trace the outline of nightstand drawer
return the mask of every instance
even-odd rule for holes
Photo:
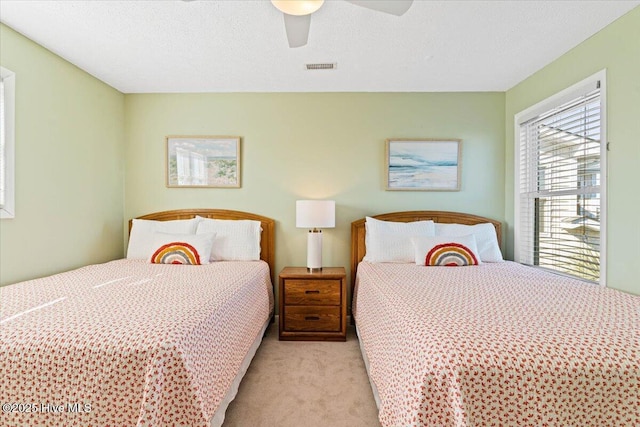
[[[287,279],[284,283],[284,303],[287,305],[332,305],[339,306],[341,303],[341,280],[311,280]]]
[[[312,306],[284,306],[284,316],[285,330],[290,331],[316,331],[339,332],[341,329],[341,324],[340,307]]]

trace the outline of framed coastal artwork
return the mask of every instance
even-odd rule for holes
[[[241,167],[240,154],[240,137],[232,136],[166,136],[166,165],[167,187],[194,187],[217,188],[239,188]]]
[[[457,139],[386,139],[385,169],[386,175],[386,190],[439,191],[459,191],[461,183],[461,140]]]

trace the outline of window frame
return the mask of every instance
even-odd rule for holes
[[[520,154],[521,125],[535,117],[567,103],[588,92],[589,88],[593,89],[596,83],[600,81],[600,139],[601,143],[600,154],[600,218],[599,285],[606,287],[607,267],[606,257],[607,251],[607,185],[608,181],[607,164],[608,141],[607,136],[607,113],[606,109],[607,92],[606,69],[598,72],[514,115],[514,230],[514,260],[519,260],[521,256],[521,218],[520,187],[521,183]],[[583,280],[587,283],[595,283],[573,275],[566,274],[579,280]],[[545,269],[558,274],[565,274],[560,271]]]
[[[5,160],[5,188],[4,203],[0,208],[0,219],[10,219],[15,218],[15,73],[7,68],[0,66],[0,77],[3,83],[4,101],[3,99],[4,113],[4,145],[3,149],[0,148],[0,156],[3,156]]]

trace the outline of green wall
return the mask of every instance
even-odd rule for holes
[[[124,95],[7,27],[0,24],[0,64],[16,73],[16,218],[0,220],[0,281],[2,285],[66,270],[91,263],[102,262],[122,256],[123,215],[124,113]]]
[[[235,94],[151,94],[127,95],[125,101],[126,131],[126,176],[125,219],[154,211],[192,207],[225,208],[250,211],[277,219],[276,262],[278,272],[285,265],[306,265],[306,230],[295,228],[295,200],[307,198],[330,198],[336,201],[336,228],[324,231],[324,266],[349,266],[350,223],[366,215],[405,210],[425,209],[463,211],[504,220],[504,93],[303,93]],[[458,192],[401,192],[384,190],[384,164],[385,138],[462,138],[462,189]],[[242,187],[238,189],[199,189],[165,188],[165,139],[166,135],[233,135],[242,137]]]
[[[513,254],[513,118],[516,113],[606,67],[608,75],[608,136],[612,146],[609,154],[608,285],[640,295],[640,230],[637,219],[640,173],[640,7],[631,12],[505,93],[328,93],[122,94],[1,24],[0,64],[16,72],[17,94],[16,170],[17,174],[16,219],[0,221],[0,285],[123,256],[126,245],[126,223],[129,218],[154,211],[192,207],[205,207],[247,210],[277,219],[277,270],[287,265],[305,265],[306,231],[295,228],[295,200],[302,198],[331,198],[337,201],[337,228],[324,231],[324,265],[348,265],[350,222],[365,215],[411,209],[467,211],[505,221],[506,257]],[[388,138],[459,138],[463,140],[462,187],[461,192],[392,192],[383,190],[384,140]],[[165,135],[234,135],[242,137],[242,187],[238,189],[178,189],[165,187]]]
[[[640,7],[638,7],[507,92],[505,109],[506,131],[505,157],[506,161],[505,176],[505,215],[508,225],[507,239],[509,256],[513,254],[514,144],[514,115],[530,106],[603,69],[607,71],[607,126],[610,149],[608,153],[607,268],[607,286],[640,295],[640,217],[638,210],[640,203],[640,117]]]

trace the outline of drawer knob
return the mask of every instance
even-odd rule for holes
[[[310,321],[316,321],[320,320],[320,317],[318,316],[305,316],[305,320]]]
[[[318,294],[321,292],[318,290],[307,290],[306,289],[305,294]]]

